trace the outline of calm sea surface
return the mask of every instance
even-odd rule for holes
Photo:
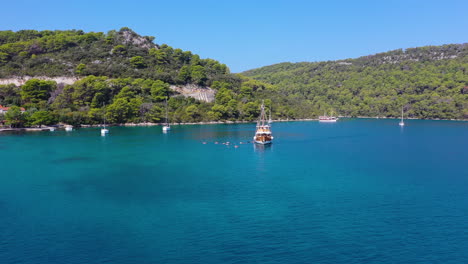
[[[72,132],[0,133],[0,263],[50,264],[55,263],[79,264],[108,263],[142,264],[151,263],[449,263],[468,263],[468,122],[407,120],[407,127],[399,128],[398,120],[344,119],[335,124],[312,122],[273,123],[274,142],[272,146],[261,147],[246,142],[252,140],[255,124],[174,126],[170,133],[163,134],[160,127],[110,128],[110,135],[102,138],[97,128],[82,129]],[[221,144],[228,141],[235,144],[228,146]]]

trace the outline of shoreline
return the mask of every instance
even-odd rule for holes
[[[51,131],[51,129],[58,129],[55,127],[48,127],[36,128],[29,127],[25,128],[0,128],[0,132],[11,132],[16,131],[33,132],[38,132],[47,131]]]
[[[46,126],[39,128],[32,127],[22,128],[0,128],[0,132],[12,132],[16,131],[33,132],[37,132],[58,130],[62,130],[67,125],[63,124],[57,124],[59,125]],[[206,121],[202,122],[191,122],[171,123],[169,124],[174,126],[181,125],[204,125],[227,124],[235,124],[252,123],[256,123],[256,121]],[[112,124],[108,124],[105,126],[112,127],[122,126],[125,127],[132,127],[155,126],[162,126],[162,123],[154,123],[148,122],[146,123],[134,123]],[[348,119],[389,119],[398,120],[401,118],[389,117],[369,117],[361,116],[355,117],[343,116],[339,116],[339,118]],[[441,121],[447,121],[468,122],[468,119],[434,119],[412,118],[405,118],[405,120],[418,120]],[[282,119],[272,120],[273,123],[284,122],[316,121],[320,120],[316,118],[305,119]],[[93,128],[104,127],[104,124],[93,125],[83,124],[75,128]]]
[[[191,122],[171,123],[168,124],[172,125],[202,125],[221,124],[234,124],[251,123],[255,123],[258,121],[205,121],[203,122]],[[152,126],[162,125],[164,124],[156,123],[148,123],[137,123],[126,123],[119,126]],[[272,120],[272,122],[283,122],[302,121],[318,121],[318,119],[303,119],[285,120],[279,119],[277,120]]]
[[[460,121],[464,122],[468,121],[468,119],[448,119],[430,118],[419,118],[411,117],[407,117],[403,119],[406,120],[419,120],[438,121]],[[362,119],[390,119],[399,120],[402,118],[398,117],[373,117],[359,116],[355,117],[345,116],[339,116],[339,118],[346,118],[353,119],[351,118]]]
[[[39,128],[32,127],[18,128],[0,128],[0,132],[11,132],[15,131],[34,132],[46,131],[57,130],[63,130],[67,124],[55,124],[57,125],[46,126]],[[203,122],[190,122],[172,123],[168,123],[172,126],[183,125],[203,125],[226,124],[233,124],[252,123],[256,123],[256,121],[207,121]],[[162,126],[165,124],[159,123],[154,123],[148,122],[146,123],[134,123],[112,124],[106,124],[107,127],[132,127],[155,126]],[[78,126],[74,126],[74,128],[95,128],[104,127],[104,124],[91,125],[87,124],[82,124]],[[281,122],[304,121],[318,121],[318,119],[305,119],[283,120],[279,119],[277,120],[272,120],[272,122]]]
[[[240,121],[214,121],[192,122],[169,123],[169,125],[202,125],[223,124],[234,124],[251,123],[255,123],[258,121],[244,121],[238,120]],[[147,122],[149,123],[134,123],[112,124],[107,125],[110,126],[123,126],[127,127],[138,126],[162,126],[162,123],[153,123]],[[372,117],[360,116],[356,117],[344,116],[340,116],[337,118],[350,119],[386,119],[401,120],[397,117]],[[284,122],[289,122],[312,121],[319,121],[319,118],[305,118],[303,119],[282,119],[272,120],[273,123]],[[467,122],[468,119],[435,119],[413,118],[405,118],[405,120],[421,120],[444,121],[458,121]],[[81,125],[81,127],[101,127],[104,125],[100,124],[101,125]]]
[[[201,122],[187,122],[173,123],[169,123],[170,126],[175,125],[173,126],[180,125],[204,125],[225,124],[236,124],[251,123],[255,123],[258,121],[205,121]],[[153,123],[147,122],[149,123],[134,123],[112,124],[108,124],[105,126],[122,126],[126,127],[147,126],[162,126],[165,124],[159,123]],[[318,119],[298,119],[290,120],[292,119],[286,120],[287,119],[283,120],[279,119],[277,120],[272,120],[272,122],[284,122],[305,121],[318,121]],[[81,125],[82,128],[97,127],[104,127],[102,126],[104,125],[101,124],[97,125]]]

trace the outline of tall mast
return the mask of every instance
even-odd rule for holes
[[[267,120],[266,119],[265,107],[264,106],[264,102],[262,99],[261,112],[257,123],[257,127],[261,126],[265,126],[267,124],[265,124]]]
[[[104,123],[104,129],[106,126],[106,115],[105,106],[105,102],[103,107],[104,109],[104,117],[103,115]]]
[[[167,100],[167,96],[165,100],[166,115],[165,119],[167,126],[168,124],[168,109]]]
[[[402,108],[401,112],[402,111],[401,119],[403,122],[403,106]]]
[[[269,119],[268,123],[271,124],[272,123],[271,112],[272,114],[271,108],[270,106],[269,111]]]

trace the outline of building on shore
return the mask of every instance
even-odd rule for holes
[[[1,105],[0,106],[0,114],[4,114],[11,108],[9,107],[5,107]],[[20,108],[22,113],[26,112],[25,111],[25,108],[22,107]]]

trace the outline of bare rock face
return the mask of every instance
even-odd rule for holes
[[[138,35],[135,33],[131,31],[124,31],[122,32],[123,42],[126,44],[132,44],[139,47],[147,49],[154,48],[157,46],[146,38]]]
[[[25,84],[28,80],[33,79],[37,79],[50,81],[50,80],[54,81],[58,84],[67,84],[69,85],[74,83],[80,79],[76,77],[56,77],[36,76],[35,77],[29,76],[22,76],[20,77],[16,77],[6,78],[0,79],[0,85],[13,84],[17,85],[15,86],[20,86]]]
[[[170,86],[170,90],[171,89],[182,95],[186,97],[192,97],[198,100],[206,102],[213,102],[215,98],[216,91],[215,90],[210,88],[192,84],[188,84],[188,85],[179,86],[173,85]]]

